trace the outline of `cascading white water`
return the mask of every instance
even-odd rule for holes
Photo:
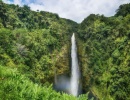
[[[71,40],[72,45],[71,48],[71,57],[72,61],[71,72],[70,88],[71,88],[70,93],[75,96],[78,96],[79,92],[79,80],[80,76],[78,62],[77,54],[77,50],[75,38],[75,34],[73,33]]]

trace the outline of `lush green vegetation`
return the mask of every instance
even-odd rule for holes
[[[85,19],[81,24],[77,24],[77,23],[70,20],[61,18],[56,14],[51,13],[42,11],[31,11],[29,7],[25,5],[21,7],[12,4],[8,5],[0,1],[0,100],[39,100],[78,100],[87,100],[87,95],[82,95],[77,98],[67,94],[55,92],[52,88],[52,84],[54,80],[55,72],[58,74],[62,74],[64,73],[69,74],[70,58],[70,39],[72,32],[76,32],[78,43],[78,49],[81,68],[82,74],[83,85],[83,89],[85,93],[90,89],[100,100],[129,100],[130,98],[130,47],[130,4],[125,4],[120,6],[115,16],[110,17],[106,17],[102,15],[98,15],[92,14]]]
[[[87,82],[89,78],[89,82],[83,87],[92,87],[90,88],[100,99],[107,100],[129,100],[130,98],[130,70],[130,4],[125,4],[127,5],[121,5],[117,11],[117,13],[112,17],[108,17],[92,14],[89,16],[80,24],[78,34],[79,32],[79,38],[83,40],[83,54],[81,55],[86,55],[87,62],[82,62],[82,67],[83,65],[85,71],[83,74],[84,77],[90,77],[85,80]]]
[[[35,84],[32,82],[27,78],[23,75],[22,75],[18,72],[16,68],[10,68],[2,66],[0,66],[0,100],[86,100],[87,96],[88,95],[81,95],[77,98],[71,95],[65,94],[63,93],[61,94],[53,90],[52,91],[52,86],[48,86],[44,85]]]
[[[56,69],[57,73],[57,74],[61,74],[69,69],[69,64],[69,60],[67,60],[68,63],[65,63],[63,57],[69,55],[68,48],[69,50],[69,42],[72,31],[77,30],[77,23],[67,19],[59,18],[58,14],[54,14],[47,12],[41,11],[34,12],[36,11],[31,11],[29,7],[25,5],[23,7],[19,7],[18,5],[9,4],[11,5],[6,4],[1,1],[0,2],[0,63],[1,67],[0,86],[0,99],[3,100],[9,100],[7,99],[16,100],[20,99],[33,100],[43,100],[41,99],[48,100],[52,99],[59,100],[57,99],[62,100],[61,99],[65,100],[76,99],[75,97],[64,94],[61,95],[52,90],[51,84],[54,82],[54,75]],[[82,96],[78,99],[85,98],[87,97],[82,97]],[[7,67],[2,67],[5,66]],[[15,70],[17,69],[18,71]]]
[[[38,12],[31,11],[29,7],[25,5],[22,7],[17,6],[12,4],[10,5],[5,4],[1,2],[0,3],[0,14],[0,60],[1,58],[0,64],[6,66],[11,66],[16,67],[18,68],[20,72],[25,74],[33,81],[39,83],[43,83],[47,82],[52,83],[54,78],[54,70],[59,66],[57,63],[61,58],[62,57],[57,58],[59,54],[59,52],[63,52],[62,48],[64,45],[64,49],[66,44],[69,44],[69,41],[72,31],[77,30],[77,23],[73,22],[73,21],[61,18],[56,14],[54,14],[47,12],[42,11]],[[64,68],[60,71],[62,72]]]

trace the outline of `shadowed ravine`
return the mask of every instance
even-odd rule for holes
[[[58,91],[65,92],[69,94],[72,94],[73,96],[77,96],[81,94],[82,92],[81,78],[80,80],[81,76],[78,60],[77,48],[75,36],[74,32],[71,38],[71,72],[70,70],[71,74],[70,77],[68,77],[64,74],[65,75],[55,75],[55,84],[54,88]],[[95,97],[91,90],[89,91],[88,89],[89,95],[88,93],[88,98],[89,100],[93,97],[94,100],[97,100],[96,95]]]
[[[75,96],[78,96],[81,91],[80,80],[79,82],[80,78],[80,72],[78,63],[77,50],[76,42],[75,37],[75,35],[74,32],[71,38],[71,74],[70,78],[66,77],[65,75],[55,76],[55,86],[54,88],[59,91],[63,91],[67,93],[71,94]]]

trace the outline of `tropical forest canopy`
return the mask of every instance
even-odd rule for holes
[[[75,22],[68,19],[61,18],[57,15],[49,12],[41,11],[32,11],[29,7],[25,5],[22,7],[12,4],[6,4],[0,1],[0,100],[22,100],[20,99],[32,100],[87,100],[87,91],[92,91],[94,95],[98,98],[102,100],[130,100],[130,36],[130,4],[125,4],[120,6],[117,10],[115,15],[111,17],[106,17],[103,15],[98,15],[92,14],[85,18],[82,23],[79,24]],[[77,42],[78,48],[78,52],[82,76],[83,91],[84,95],[81,95],[77,98],[73,96],[62,93],[57,92],[52,89],[52,85],[54,80],[55,73],[60,74],[65,73],[69,75],[70,71],[69,67],[70,65],[70,39],[73,32],[76,33]]]

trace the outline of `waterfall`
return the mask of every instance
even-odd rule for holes
[[[71,94],[75,96],[78,96],[81,91],[81,85],[79,81],[80,79],[80,73],[78,64],[77,49],[76,44],[75,35],[74,32],[71,38],[71,45],[72,43],[71,48],[71,65],[72,63],[71,68],[71,75],[70,79],[67,77],[63,75],[59,75],[58,78],[56,74],[55,76],[55,84],[54,86],[55,90],[59,91],[63,91],[67,93]],[[56,73],[56,71],[54,72]]]
[[[77,96],[78,96],[79,92],[79,81],[80,75],[78,63],[77,52],[77,50],[75,38],[75,35],[74,32],[71,38],[71,44],[72,42],[71,49],[71,56],[72,62],[71,69],[71,73],[70,86],[70,90],[71,88],[70,92],[72,95]]]

